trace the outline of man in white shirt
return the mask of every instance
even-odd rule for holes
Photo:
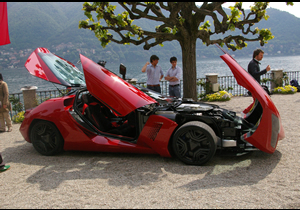
[[[152,55],[150,58],[150,62],[152,63],[146,62],[146,64],[142,67],[142,71],[143,73],[146,72],[147,74],[147,88],[157,92],[161,93],[160,82],[164,75],[162,71],[161,65],[160,67],[158,64],[159,59],[156,55]]]
[[[170,60],[171,65],[172,65],[170,69],[168,70],[166,75],[165,80],[169,81],[169,94],[171,97],[175,97],[180,98],[181,96],[180,80],[181,78],[182,73],[182,69],[181,68],[177,66],[177,58],[175,57],[171,57]]]

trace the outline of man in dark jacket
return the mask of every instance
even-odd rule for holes
[[[263,59],[264,51],[260,49],[255,49],[253,53],[253,59],[249,62],[248,67],[248,71],[251,76],[260,84],[260,76],[267,73],[267,72],[271,70],[270,65],[267,66],[265,70],[260,71],[260,67],[259,65],[261,60]],[[270,93],[267,87],[267,86],[262,85],[263,89],[270,95]],[[250,91],[248,91],[248,94],[251,95]]]
[[[248,65],[248,71],[256,81],[260,84],[260,76],[267,73],[271,69],[269,64],[267,67],[267,68],[261,71],[260,72],[260,67],[259,65],[261,60],[263,59],[264,51],[260,49],[256,49],[253,53],[253,58]]]
[[[267,66],[265,70],[260,71],[260,67],[259,65],[261,60],[263,59],[264,51],[260,49],[256,49],[253,53],[253,59],[249,62],[248,67],[248,71],[256,81],[260,84],[260,76],[267,73],[267,72],[271,70],[270,65]],[[248,113],[251,109],[253,105],[255,100],[254,100],[252,104],[246,108],[243,112],[244,114]],[[267,87],[268,86],[262,85],[263,89],[270,95],[270,93]],[[250,91],[248,91],[248,95],[252,95]]]

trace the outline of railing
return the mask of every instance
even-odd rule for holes
[[[300,71],[291,71],[287,72],[284,73],[286,73],[288,78],[289,78],[289,80],[295,79],[299,82],[300,75]],[[285,84],[283,85],[287,85],[289,84]]]
[[[23,111],[24,109],[23,103],[24,105],[23,100],[23,94],[21,93],[13,93],[8,96],[13,97],[20,101]],[[19,112],[17,111],[12,110],[10,113],[11,117],[17,114]]]
[[[61,90],[56,90],[40,91],[36,91],[37,97],[37,103],[39,104],[46,100],[51,98],[55,98],[59,97],[63,95],[62,93],[66,91],[65,89],[59,89]]]
[[[220,84],[220,88],[223,89],[227,89],[231,87],[233,89],[229,89],[228,92],[232,94],[233,96],[237,96],[246,95],[248,91],[247,89],[237,84],[236,80],[234,76],[220,76],[222,77],[218,77],[218,83]],[[271,73],[268,73],[261,76],[261,79],[272,79],[271,77]],[[270,90],[271,88],[271,82],[269,81],[265,84],[269,89]]]
[[[40,91],[36,91],[37,99],[37,104],[39,104],[48,99],[53,98],[59,97],[62,96],[62,92],[67,91],[64,89],[59,89],[61,90],[56,90]],[[12,97],[18,100],[19,100],[22,105],[23,109],[22,107],[23,112],[25,110],[24,105],[23,93],[12,93],[11,95],[10,93],[10,98]],[[19,111],[12,110],[11,113],[11,117],[17,114],[18,112]],[[12,106],[14,106],[13,103]]]
[[[222,89],[226,89],[231,88],[227,91],[235,96],[246,95],[247,93],[247,89],[237,84],[236,80],[234,76],[221,76],[217,78],[220,85],[221,90]],[[58,97],[62,95],[60,91],[64,92],[66,90],[60,90],[36,91],[38,104],[39,104],[48,99]],[[285,72],[290,82],[290,80],[295,79],[300,82],[300,72],[298,71],[288,71],[290,72]],[[161,86],[162,94],[164,95],[168,95],[169,83],[168,81],[161,81]],[[21,93],[13,93],[9,95],[12,96],[20,100],[21,103],[24,104],[23,99],[23,94]],[[205,92],[204,88],[199,85],[198,87],[197,85],[197,93],[200,94],[205,93]],[[268,73],[261,76],[261,79],[265,78],[268,79],[272,79],[271,77],[271,73]],[[146,82],[137,82],[136,85],[141,86],[145,86],[146,88]],[[269,80],[265,85],[271,90],[271,83]],[[180,83],[181,91],[183,87],[183,82],[181,79]],[[198,77],[197,82],[201,80],[206,78],[199,78]],[[13,115],[18,114],[13,111],[12,111],[11,115]],[[284,82],[283,86],[288,85],[289,83],[287,84]],[[23,109],[24,111],[24,106]]]

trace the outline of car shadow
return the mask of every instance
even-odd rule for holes
[[[21,163],[25,165],[25,171],[29,171],[27,167],[33,166],[33,173],[27,178],[27,182],[33,184],[39,184],[41,190],[48,191],[56,188],[65,181],[75,180],[88,180],[103,179],[107,180],[108,184],[114,186],[128,186],[128,188],[132,188],[164,180],[169,174],[178,176],[185,175],[194,175],[196,179],[186,184],[179,186],[188,190],[207,189],[208,188],[233,186],[250,185],[257,183],[271,173],[281,159],[281,153],[278,151],[271,155],[258,151],[243,156],[235,157],[227,157],[216,155],[206,166],[188,166],[174,158],[165,158],[154,155],[120,153],[86,152],[68,151],[56,156],[42,156],[33,148],[32,144],[27,143],[20,143],[23,141],[15,141],[21,144],[19,146],[11,147],[5,149],[1,154],[6,154],[5,159],[6,163],[13,165],[12,163]]]
[[[180,187],[191,191],[201,189],[207,189],[219,187],[229,187],[249,185],[253,185],[266,178],[272,172],[279,162],[282,156],[282,154],[277,150],[272,154],[268,154],[261,151],[252,152],[242,156],[235,157],[231,157],[218,155],[213,158],[206,166],[202,166],[203,170],[202,173],[205,175],[199,179],[190,182]],[[175,173],[179,171],[170,171]],[[193,173],[197,173],[197,168],[196,171]]]

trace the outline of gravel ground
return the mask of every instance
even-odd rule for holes
[[[279,208],[300,209],[300,164],[299,151],[300,141],[299,137],[300,93],[292,95],[272,95],[271,98],[280,112],[286,135],[285,139],[279,142],[275,154],[269,154],[259,151],[237,157],[220,156],[216,155],[206,166],[188,166],[173,158],[163,158],[157,155],[125,154],[78,152],[65,152],[60,155],[51,157],[42,156],[36,152],[31,144],[26,142],[19,132],[19,124],[13,124],[13,132],[0,133],[0,146],[5,162],[11,166],[10,170],[0,174],[0,187],[1,191],[0,202],[0,209],[41,208],[230,208]],[[235,97],[227,102],[213,102],[223,107],[239,113],[252,102],[252,97]]]

